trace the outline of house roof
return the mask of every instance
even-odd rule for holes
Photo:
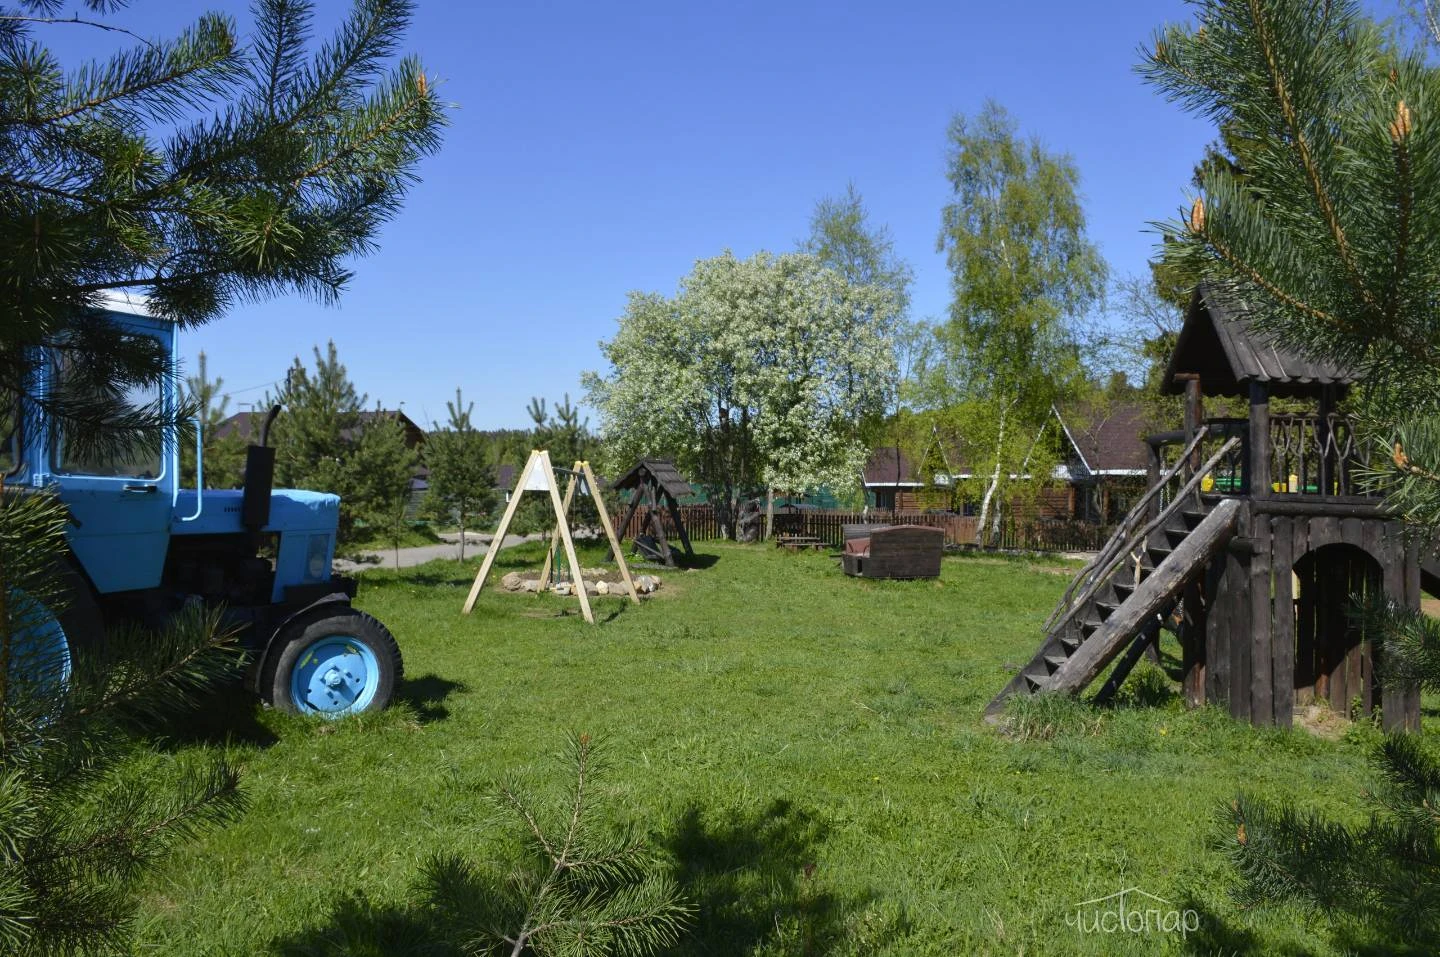
[[[610,485],[613,490],[637,489],[648,479],[653,478],[662,490],[672,498],[677,500],[694,494],[694,490],[678,471],[671,460],[641,460],[634,467]]]
[[[237,432],[241,438],[249,440],[253,435],[258,437],[258,429],[269,411],[237,412],[221,422],[215,429],[215,438],[220,439]],[[400,410],[365,410],[358,413],[359,419],[362,424],[372,421],[378,416],[389,417],[397,417],[405,429],[407,444],[414,448],[425,441],[426,433]],[[343,439],[352,439],[351,429],[344,429],[341,433]]]
[[[1161,386],[1166,394],[1183,394],[1185,386],[1181,374],[1198,374],[1204,395],[1247,395],[1250,382],[1268,383],[1272,395],[1297,397],[1314,395],[1327,384],[1348,387],[1357,379],[1332,361],[1304,357],[1255,327],[1253,307],[1206,282],[1195,291]]]
[[[873,448],[863,471],[863,482],[866,487],[917,487],[924,484],[917,479],[908,456],[902,451],[893,446]]]
[[[513,490],[517,479],[519,468],[515,464],[504,463],[496,466],[494,471],[496,488],[507,491]]]
[[[1088,471],[1094,474],[1142,474],[1147,468],[1147,451],[1143,436],[1153,430],[1150,411],[1143,404],[1131,402],[1075,404],[1055,411],[1066,434]]]

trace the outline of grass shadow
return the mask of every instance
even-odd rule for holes
[[[464,951],[461,947],[446,940],[445,928],[441,928],[428,912],[420,908],[377,905],[362,894],[356,893],[341,898],[334,904],[322,925],[305,928],[271,942],[267,951],[275,957],[359,957],[365,955],[392,957],[459,957]]]
[[[671,953],[678,956],[767,952],[826,953],[844,937],[846,905],[817,880],[817,854],[830,829],[824,822],[788,801],[778,799],[754,813],[734,811],[722,815],[695,805],[684,812],[667,844],[677,863],[676,880],[697,911],[694,927]]]
[[[148,731],[158,747],[173,750],[196,745],[241,745],[264,749],[278,742],[279,738],[260,718],[262,706],[257,696],[239,678],[224,682],[207,692],[201,705],[165,715]]]
[[[395,701],[409,705],[420,723],[425,724],[444,720],[450,713],[444,702],[452,694],[470,690],[464,682],[446,679],[434,674],[428,674],[415,678],[405,678],[395,693]]]

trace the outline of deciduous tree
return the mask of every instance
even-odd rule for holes
[[[998,529],[998,522],[987,522],[1009,477],[1041,473],[1042,436],[1054,407],[1084,381],[1073,323],[1102,297],[1106,265],[1086,234],[1084,213],[1078,195],[1079,175],[1071,158],[1047,151],[1038,140],[1019,138],[1016,123],[1002,107],[990,101],[973,119],[958,115],[950,126],[947,175],[954,197],[944,208],[938,248],[946,254],[951,273],[952,299],[949,319],[939,330],[939,350],[925,378],[928,405],[943,415],[957,416],[975,470],[987,473],[976,540]]]
[[[600,411],[608,468],[626,465],[641,457],[669,457],[706,489],[732,535],[740,500],[767,486],[797,490],[850,487],[863,464],[867,448],[856,436],[854,423],[883,410],[885,387],[893,375],[894,357],[887,329],[872,325],[856,329],[856,314],[880,312],[892,298],[889,289],[852,283],[811,256],[795,253],[776,256],[763,252],[745,261],[728,254],[698,262],[675,297],[633,293],[616,336],[601,346],[612,367],[607,375],[586,375],[589,402]]]

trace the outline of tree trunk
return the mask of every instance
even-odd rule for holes
[[[466,539],[465,532],[466,524],[463,510],[459,515],[460,536],[459,559],[462,563],[464,561],[465,543]]]
[[[774,490],[773,486],[767,485],[766,496],[766,523],[764,540],[768,541],[773,539],[774,515]]]
[[[983,498],[976,530],[976,544],[983,547],[986,543],[986,525],[991,513],[991,504],[1000,481],[1002,461],[1007,419],[1009,409],[1008,406],[1000,412],[999,428],[995,450],[995,465]]]

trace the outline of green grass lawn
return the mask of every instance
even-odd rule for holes
[[[679,954],[954,954],[1331,953],[1323,920],[1295,912],[1241,912],[1227,899],[1225,864],[1211,846],[1218,809],[1241,788],[1357,819],[1363,814],[1374,728],[1358,725],[1337,742],[1237,725],[1214,709],[1188,713],[1176,704],[1120,707],[1029,741],[1003,735],[980,720],[984,706],[1035,649],[1041,624],[1074,566],[950,557],[938,581],[872,582],[849,579],[825,556],[707,543],[712,566],[691,572],[662,572],[663,590],[638,608],[616,599],[596,599],[601,624],[587,627],[572,600],[486,591],[470,618],[459,613],[475,564],[436,563],[406,572],[367,571],[358,604],[390,625],[405,652],[402,704],[386,713],[326,725],[265,712],[238,694],[137,762],[137,773],[162,774],[197,749],[225,749],[243,765],[251,806],[243,820],[176,853],[149,886],[140,923],[141,954],[418,953],[422,929],[419,865],[435,851],[460,851],[481,862],[513,854],[520,834],[487,800],[494,779],[518,769],[542,785],[564,785],[566,769],[553,760],[570,728],[604,737],[610,749],[609,812],[616,822],[641,827],[700,912]],[[1065,922],[1076,903],[1135,886],[1197,912],[1201,930],[1187,935],[1084,935]],[[495,573],[538,566],[538,545],[503,552]],[[361,945],[387,933],[390,944]]]

